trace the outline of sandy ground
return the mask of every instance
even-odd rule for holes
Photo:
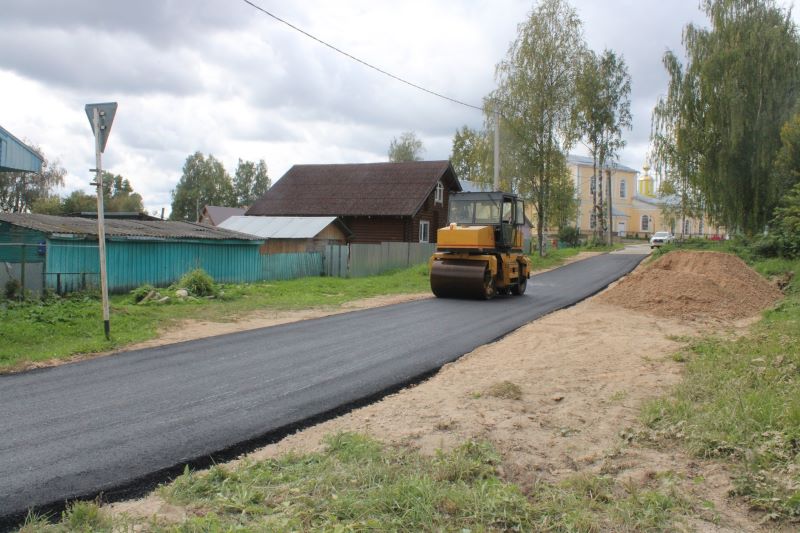
[[[656,450],[629,443],[625,437],[637,428],[639,407],[646,400],[663,394],[681,379],[682,365],[669,357],[683,346],[679,340],[706,333],[709,327],[724,335],[744,334],[757,317],[728,322],[678,321],[604,303],[596,296],[569,309],[559,311],[523,327],[495,343],[481,347],[445,367],[428,381],[387,397],[378,402],[297,433],[249,455],[254,459],[276,456],[290,450],[305,451],[319,449],[323,435],[343,430],[367,433],[383,441],[410,446],[426,453],[450,448],[472,438],[489,439],[503,455],[503,475],[526,490],[542,479],[554,481],[582,472],[607,474],[645,486],[660,472],[676,472],[684,481],[681,488],[697,497],[692,500],[713,502],[714,510],[701,512],[688,524],[691,529],[703,531],[759,531],[758,519],[727,494],[731,487],[728,475],[720,463],[699,461],[675,450]],[[112,512],[181,521],[186,513],[152,495],[143,499],[111,505]],[[507,381],[518,385],[523,393],[519,400],[495,398],[490,393],[492,386]]]

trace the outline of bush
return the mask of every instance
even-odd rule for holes
[[[577,227],[571,226],[564,226],[559,229],[558,236],[559,241],[563,242],[567,244],[572,247],[575,247],[579,245],[580,233]]]
[[[138,303],[144,299],[147,295],[156,290],[153,286],[149,284],[145,284],[130,291],[131,296],[134,302],[134,303]]]
[[[179,286],[188,290],[192,295],[200,297],[215,295],[216,289],[213,278],[202,269],[198,268],[185,274],[179,281]]]
[[[19,280],[11,278],[7,281],[5,285],[5,297],[10,300],[18,299],[21,294],[22,288]]]

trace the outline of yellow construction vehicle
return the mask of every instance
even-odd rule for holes
[[[437,230],[437,250],[429,261],[431,291],[438,297],[490,299],[499,293],[521,295],[525,292],[531,269],[531,260],[522,252],[523,238],[521,229],[524,223],[524,202],[515,195],[499,192],[466,192],[449,196],[449,226]]]

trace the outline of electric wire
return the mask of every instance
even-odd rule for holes
[[[484,106],[477,106],[457,99],[429,89],[400,77],[355,56],[317,37],[272,13],[249,0],[241,0],[245,3],[283,24],[317,42],[363,65],[395,80],[424,92],[462,106],[485,112]]]

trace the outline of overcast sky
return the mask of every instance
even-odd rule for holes
[[[150,211],[168,208],[186,156],[197,151],[214,154],[232,175],[238,159],[265,160],[274,183],[293,164],[385,161],[390,140],[411,129],[424,141],[426,159],[448,159],[454,132],[463,125],[482,127],[482,113],[433,97],[385,77],[313,41],[238,0],[3,0],[0,33],[0,124],[15,135],[40,146],[48,158],[57,160],[68,171],[64,193],[76,189],[91,190],[89,168],[94,166],[93,139],[84,104],[117,100],[119,107],[104,157],[104,168],[127,177]],[[405,2],[368,0],[278,2],[274,0],[254,0],[258,5],[350,53],[422,86],[477,105],[494,86],[494,66],[504,57],[519,25],[535,5],[531,0],[410,0]],[[621,163],[640,169],[647,152],[651,110],[668,83],[660,60],[666,49],[681,50],[681,32],[686,22],[706,23],[696,0],[571,0],[583,22],[586,41],[596,52],[608,47],[625,58],[632,78],[633,130],[626,133],[627,146],[620,157]],[[580,144],[572,151],[586,153]]]

